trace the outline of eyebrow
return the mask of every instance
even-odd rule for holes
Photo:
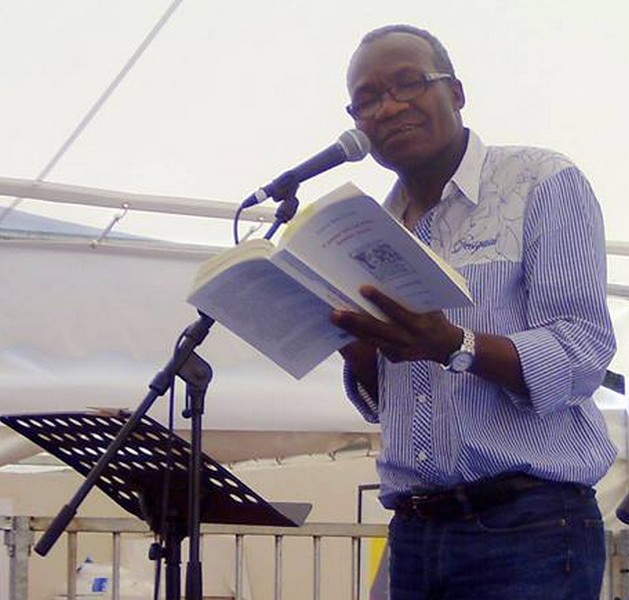
[[[415,76],[420,77],[427,71],[410,65],[406,65],[401,67],[391,75],[391,79],[394,83],[404,76]],[[366,83],[360,84],[353,90],[352,97],[354,97],[359,94],[367,92],[368,93],[377,91],[383,89],[382,86],[376,85],[368,81]]]

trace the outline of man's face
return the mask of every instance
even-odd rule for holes
[[[462,126],[460,111],[465,102],[463,91],[459,82],[455,80],[443,80],[429,83],[421,96],[405,102],[396,100],[384,90],[419,78],[424,74],[440,71],[435,65],[434,54],[428,42],[414,35],[405,33],[392,33],[359,47],[352,58],[348,73],[347,82],[352,103],[360,102],[364,98],[384,93],[382,105],[372,118],[357,121],[357,127],[366,133],[372,144],[372,155],[380,164],[399,173],[438,166],[440,158],[450,154],[461,140]]]

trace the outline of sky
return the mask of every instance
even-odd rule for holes
[[[609,240],[627,240],[624,186],[629,134],[625,105],[629,67],[628,6],[624,0],[390,0],[386,2],[277,0],[229,2],[183,0],[160,32],[45,179],[49,181],[131,192],[224,200],[237,203],[277,175],[332,143],[353,124],[346,112],[345,72],[349,56],[365,32],[383,24],[406,22],[432,30],[447,47],[468,96],[463,119],[489,144],[528,144],[554,148],[573,158],[591,180],[603,208]],[[0,128],[5,142],[0,148],[0,177],[36,179],[173,2],[157,0],[0,0],[0,70],[4,84],[0,100]],[[143,214],[125,216],[116,229],[195,243],[231,245],[231,222]],[[305,204],[349,179],[378,199],[383,198],[393,178],[369,158],[360,163],[344,165],[302,185],[298,197]],[[115,211],[24,200],[21,209],[105,228]],[[11,199],[3,197],[0,206],[8,205]]]

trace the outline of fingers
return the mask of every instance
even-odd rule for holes
[[[378,338],[386,327],[386,324],[365,313],[359,313],[343,310],[334,310],[332,313],[332,320],[335,324],[356,337],[362,340],[372,337]]]
[[[410,311],[394,300],[382,293],[376,288],[372,286],[363,286],[360,290],[363,296],[380,308],[391,320],[407,328],[411,328],[414,325],[417,314]]]
[[[334,310],[332,318],[334,323],[356,337],[364,340],[368,339],[371,343],[375,343],[381,347],[383,343],[394,344],[407,344],[412,342],[413,317],[418,317],[370,285],[362,287],[361,291],[366,298],[378,306],[391,320],[387,323],[366,313],[359,313],[343,310]]]
[[[394,362],[421,358],[424,354],[417,338],[402,326],[394,322],[385,323],[366,314],[338,310],[333,312],[332,319],[334,323],[364,343],[377,348],[390,360]]]
[[[366,313],[359,313],[343,310],[333,310],[332,319],[334,323],[358,339],[379,348],[382,353],[393,362],[422,359],[441,360],[443,356],[447,356],[452,345],[450,338],[460,330],[449,322],[440,310],[421,314],[412,312],[371,286],[364,286],[361,290],[364,296],[380,308],[390,320],[384,322]]]

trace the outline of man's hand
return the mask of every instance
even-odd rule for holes
[[[450,322],[441,310],[419,314],[406,309],[371,286],[361,287],[361,293],[380,308],[389,317],[390,322],[386,323],[366,314],[340,310],[333,311],[332,318],[333,322],[356,337],[362,344],[363,348],[376,347],[392,362],[419,360],[430,360],[445,364],[451,353],[460,347],[463,336],[462,329]],[[475,358],[470,371],[478,376],[521,394],[528,394],[515,344],[508,337],[476,332],[476,347]],[[355,362],[351,358],[351,350],[347,346],[346,353],[354,370]],[[355,372],[359,378],[365,378],[365,370]]]
[[[376,305],[389,317],[390,321],[386,323],[367,314],[340,310],[335,310],[332,316],[333,322],[363,342],[379,349],[391,362],[397,362],[424,359],[445,363],[452,352],[461,345],[463,334],[461,329],[447,320],[443,312],[437,311],[421,314],[410,311],[371,286],[365,286],[360,290],[364,296]]]

